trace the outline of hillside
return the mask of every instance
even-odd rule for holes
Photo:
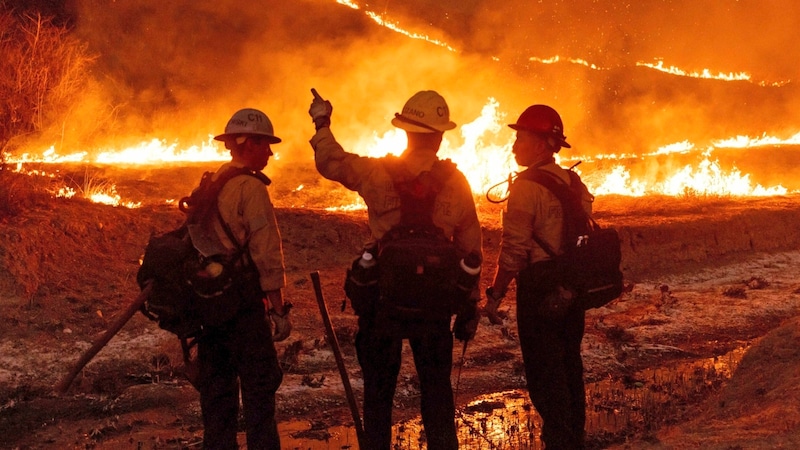
[[[719,442],[720,447],[770,448],[795,442],[800,415],[794,409],[798,387],[795,365],[799,283],[794,272],[800,261],[799,198],[763,199],[650,199],[598,198],[595,212],[600,223],[618,228],[624,242],[623,267],[632,290],[610,306],[588,313],[584,353],[587,380],[595,390],[609,382],[639,390],[621,414],[629,423],[609,429],[601,422],[589,424],[592,447],[677,448],[681,442]],[[174,339],[138,313],[84,369],[64,396],[54,396],[52,388],[138,294],[135,278],[139,258],[150,233],[167,231],[182,219],[174,207],[150,206],[128,210],[61,198],[0,225],[0,322],[0,432],[2,448],[138,448],[190,448],[202,435],[197,394],[183,377],[179,349]],[[343,271],[366,237],[365,214],[280,207],[277,215],[284,240],[288,285],[285,295],[295,303],[293,336],[278,345],[286,373],[278,398],[278,414],[286,444],[320,449],[339,439],[352,440],[351,419],[308,274],[317,270],[356,394],[360,395],[360,377],[352,343],[356,327],[350,308],[341,311]],[[458,392],[464,448],[474,446],[468,426],[497,407],[497,395],[526,404],[515,325],[513,300],[500,307],[506,323],[494,327],[484,320],[465,356]],[[642,417],[639,397],[649,391],[667,388],[670,396],[687,388],[660,378],[642,379],[642,370],[674,368],[739,351],[745,355],[729,365],[734,377],[720,373],[695,394],[658,400],[657,417]],[[410,421],[403,432],[413,438],[419,408],[416,376],[408,354],[398,385],[396,421]],[[493,271],[500,235],[496,211],[485,205],[481,209],[487,265],[482,282],[486,286]],[[600,410],[614,409],[607,391],[589,403]],[[495,442],[511,442],[496,429]],[[474,406],[495,404],[486,411]]]

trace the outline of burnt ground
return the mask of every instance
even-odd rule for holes
[[[588,313],[584,353],[587,382],[614,381],[656,389],[654,381],[636,379],[640,371],[723,355],[735,349],[748,349],[731,378],[709,382],[705,390],[670,407],[665,416],[636,421],[612,431],[589,430],[592,448],[696,448],[790,448],[798,443],[800,380],[797,344],[800,282],[795,273],[800,254],[800,198],[739,199],[721,198],[598,198],[595,209],[600,224],[617,227],[623,239],[623,267],[630,290],[610,306]],[[119,448],[199,448],[202,434],[198,395],[185,379],[177,340],[137,313],[79,374],[65,394],[57,395],[53,389],[91,344],[99,338],[138,294],[135,277],[139,259],[149,234],[171,230],[182,218],[174,206],[146,204],[138,209],[105,206],[81,200],[54,199],[0,225],[0,449]],[[356,320],[349,308],[342,311],[342,274],[367,236],[364,213],[302,208],[289,193],[273,188],[283,235],[288,285],[285,296],[294,303],[292,336],[277,346],[286,375],[278,396],[278,418],[290,448],[326,448],[326,430],[353,423],[308,274],[320,272],[323,291],[356,396],[360,398],[360,374],[353,347]],[[482,396],[525,388],[516,334],[513,290],[501,309],[505,324],[492,326],[483,318],[477,336],[467,350],[459,383],[458,402],[462,408]],[[419,410],[418,385],[409,353],[398,383],[395,416],[398,422],[415,418]],[[487,263],[481,283],[485,288],[493,271],[500,237],[499,210],[492,204],[480,204]],[[454,361],[460,361],[461,348],[457,345]],[[503,448],[523,448],[507,442]]]

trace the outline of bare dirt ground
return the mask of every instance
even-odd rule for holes
[[[594,208],[601,224],[617,227],[623,239],[623,267],[630,290],[608,307],[588,312],[584,352],[587,383],[619,383],[648,393],[665,387],[663,380],[640,378],[642,371],[716,357],[745,348],[731,375],[711,378],[701,390],[679,398],[668,394],[655,418],[646,416],[641,396],[630,399],[639,418],[609,430],[598,424],[589,429],[590,448],[796,448],[800,442],[800,360],[799,347],[800,280],[797,276],[800,249],[800,197],[762,199],[652,199],[599,198]],[[139,293],[135,280],[139,258],[150,233],[173,229],[183,218],[174,206],[145,205],[137,209],[116,208],[77,200],[58,199],[0,224],[0,444],[0,449],[142,448],[201,448],[202,427],[197,393],[185,379],[177,340],[138,313],[81,372],[65,395],[56,395],[53,389],[80,357]],[[285,295],[294,303],[292,336],[277,346],[286,375],[278,396],[278,415],[285,448],[347,448],[331,432],[353,422],[309,277],[311,271],[319,271],[328,308],[360,404],[360,374],[353,346],[356,320],[349,307],[343,310],[342,274],[367,236],[364,212],[333,212],[304,208],[293,187],[272,187],[284,243],[288,284]],[[506,323],[492,326],[483,318],[475,340],[469,345],[461,371],[457,400],[464,412],[496,393],[524,390],[524,377],[518,348],[513,290],[501,308]],[[409,353],[398,381],[395,416],[398,422],[415,419],[419,410],[418,384]],[[493,273],[500,236],[497,205],[480,204],[486,256],[482,287]],[[462,448],[534,448],[529,444],[464,438]],[[590,403],[603,410],[624,409],[601,395]],[[462,349],[456,344],[454,384]],[[420,444],[408,442],[406,448],[417,448]]]

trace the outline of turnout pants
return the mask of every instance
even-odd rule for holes
[[[578,308],[571,308],[564,317],[556,319],[546,317],[537,311],[534,303],[543,300],[530,292],[524,292],[524,284],[519,286],[517,301],[517,314],[518,330],[526,376],[527,385],[532,403],[543,420],[542,439],[547,450],[565,450],[584,449],[586,408],[581,352],[581,342],[584,334],[585,314],[583,310]]]
[[[421,397],[421,415],[429,450],[450,450],[458,448],[455,421],[455,409],[450,377],[452,365],[453,339],[448,322],[428,324],[428,330],[408,338],[420,383]],[[364,380],[364,425],[368,450],[389,450],[392,446],[392,410],[398,375],[400,370],[403,338],[386,335],[384,327],[362,317],[359,321],[359,330],[356,337],[356,349]]]
[[[270,326],[266,318],[263,304],[259,304],[239,312],[237,316],[224,326],[210,330],[201,337],[198,344],[198,359],[200,372],[198,385],[204,426],[204,448],[208,450],[234,450],[239,448],[237,441],[237,431],[240,390],[243,409],[248,450],[280,450],[280,439],[275,418],[275,394],[281,383],[283,377],[272,338]]]

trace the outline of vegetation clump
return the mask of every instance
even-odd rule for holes
[[[62,134],[66,126],[66,121],[82,94],[91,83],[91,68],[96,56],[91,55],[86,44],[70,35],[69,26],[56,24],[53,18],[35,12],[15,11],[0,1],[0,54],[4,55],[0,62],[0,206],[0,218],[17,215],[39,194],[25,187],[31,187],[12,172],[14,167],[8,164],[10,153],[22,147],[26,141],[40,137],[43,133]]]

